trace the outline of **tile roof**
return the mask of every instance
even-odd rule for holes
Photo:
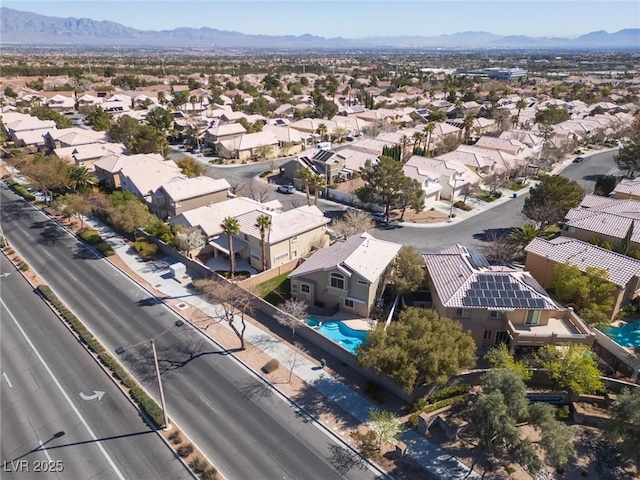
[[[634,224],[634,228],[631,241],[638,244],[640,240],[640,213],[622,214],[618,214],[588,209],[581,209],[571,209],[566,216],[566,226],[588,231],[599,234],[621,239],[625,237],[632,223]]]
[[[624,289],[633,277],[640,276],[640,261],[624,255],[572,238],[560,236],[550,241],[538,237],[528,244],[525,251],[548,259],[557,263],[569,263],[576,266],[584,273],[588,267],[594,267],[606,270],[610,281]]]
[[[282,213],[257,210],[251,211],[238,216],[236,218],[240,224],[241,232],[252,236],[256,238],[260,238],[260,231],[255,225],[260,215],[268,215],[271,219],[271,227],[267,233],[266,240],[269,244],[274,244],[297,235],[304,233],[322,226],[328,224],[331,220],[322,213],[317,207],[312,205],[299,207]]]
[[[174,179],[160,186],[174,202],[197,197],[217,192],[229,190],[230,185],[226,179],[215,179],[204,176],[190,178],[182,178]]]
[[[113,154],[122,154],[126,151],[126,147],[120,143],[92,143],[88,144],[67,147],[63,147],[54,149],[54,152],[57,157],[61,159],[71,159],[76,162],[88,160],[96,159]]]
[[[640,180],[632,179],[623,179],[616,186],[613,191],[615,193],[619,193],[633,195],[640,195]]]
[[[297,277],[314,272],[330,270],[339,266],[346,272],[354,272],[372,283],[379,279],[402,247],[402,245],[377,239],[366,233],[350,237],[345,241],[339,241],[329,247],[316,251],[313,255],[294,270],[289,276],[290,278]]]
[[[95,166],[112,173],[116,173],[117,172],[126,165],[133,162],[153,160],[159,162],[163,162],[164,158],[159,154],[143,154],[127,155],[114,153],[101,158],[94,163]],[[177,166],[172,161],[170,162],[175,166]]]
[[[422,255],[424,260],[436,293],[445,307],[497,310],[559,310],[560,308],[529,273],[505,267],[493,267],[488,264],[482,255],[463,246],[457,245],[439,253]]]

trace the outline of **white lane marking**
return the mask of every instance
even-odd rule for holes
[[[10,388],[13,388],[11,382],[10,382],[8,377],[4,371],[3,374],[3,375],[6,381]]]
[[[200,398],[205,405],[209,408],[216,414],[218,414],[218,413],[212,405],[206,400],[201,396],[200,397]]]
[[[41,440],[39,440],[40,448],[40,450],[44,452],[49,462],[53,464],[52,459],[49,454],[47,450]]]
[[[16,326],[19,330],[53,380],[55,384],[74,412],[78,417],[100,450],[101,452],[120,480],[125,480],[125,478],[119,470],[112,459],[106,451],[101,443],[85,419],[73,403],[71,399],[67,394],[60,383],[42,357],[17,320],[4,301],[0,298],[0,303],[6,310]]]

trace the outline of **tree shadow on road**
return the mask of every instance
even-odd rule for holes
[[[481,232],[474,234],[473,237],[475,239],[484,242],[493,242],[497,238],[501,238],[509,234],[512,230],[512,228],[498,228],[496,229],[487,229]]]

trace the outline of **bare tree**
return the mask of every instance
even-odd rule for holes
[[[246,185],[244,181],[242,179],[236,178],[230,177],[232,178],[227,178],[227,180],[230,186],[229,190],[231,194],[236,195],[241,194],[244,189]]]
[[[352,236],[366,232],[371,232],[374,227],[374,223],[369,214],[360,210],[350,209],[342,218],[334,222],[331,228],[335,232],[345,238],[348,238]]]
[[[217,315],[216,324],[225,320],[240,341],[242,350],[246,349],[244,338],[246,328],[245,315],[252,315],[255,310],[254,298],[253,295],[240,287],[223,280],[210,278],[197,280],[193,283],[196,290],[208,300],[218,305],[221,312]]]
[[[184,252],[190,252],[205,245],[206,239],[201,229],[197,227],[187,227],[183,230],[176,233],[176,241],[180,250]]]
[[[560,207],[554,203],[548,202],[543,204],[531,204],[523,208],[522,212],[525,222],[532,221],[538,229],[544,229],[555,222],[553,221],[560,216]]]
[[[295,368],[301,359],[303,358],[299,351],[298,352],[299,344],[296,342],[294,342],[295,349],[291,350],[287,358],[289,367],[289,372],[288,383],[291,383],[292,376]]]
[[[290,202],[293,208],[298,208],[304,205],[304,202],[297,198],[293,198]]]
[[[253,180],[249,185],[248,190],[248,197],[258,202],[263,203],[270,200],[272,191],[272,187],[265,183]]]
[[[503,175],[497,173],[493,173],[484,178],[484,183],[487,187],[489,189],[489,193],[493,195],[497,190],[505,185],[506,181]]]
[[[507,233],[501,234],[492,230],[487,233],[486,237],[487,243],[481,246],[480,250],[490,263],[498,265],[505,265],[510,263],[517,257],[520,252],[517,244],[511,241]]]
[[[308,306],[306,303],[295,298],[289,298],[280,308],[281,312],[277,313],[275,318],[280,324],[291,329],[292,331],[292,340],[295,339],[295,331],[299,324],[307,318],[308,314]]]

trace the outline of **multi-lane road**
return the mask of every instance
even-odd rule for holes
[[[155,430],[144,422],[138,411],[38,295],[4,256],[0,255],[1,282],[0,314],[1,407],[2,424],[0,443],[0,477],[10,479],[45,478],[74,479],[155,479],[162,478],[185,479],[193,478]]]
[[[180,425],[214,463],[225,477],[231,479],[370,479],[379,477],[379,473],[368,469],[352,468],[344,473],[345,446],[280,397],[228,355],[187,326],[172,328],[177,317],[153,297],[52,222],[40,211],[14,194],[3,183],[0,187],[1,219],[4,233],[12,245],[67,305],[75,312],[113,353],[118,346],[135,344],[156,337],[159,358],[168,412],[173,421]],[[151,352],[147,344],[126,351],[120,357],[128,368],[154,396],[157,391]],[[84,393],[88,395],[93,388],[88,381]],[[120,433],[131,432],[125,428]]]

